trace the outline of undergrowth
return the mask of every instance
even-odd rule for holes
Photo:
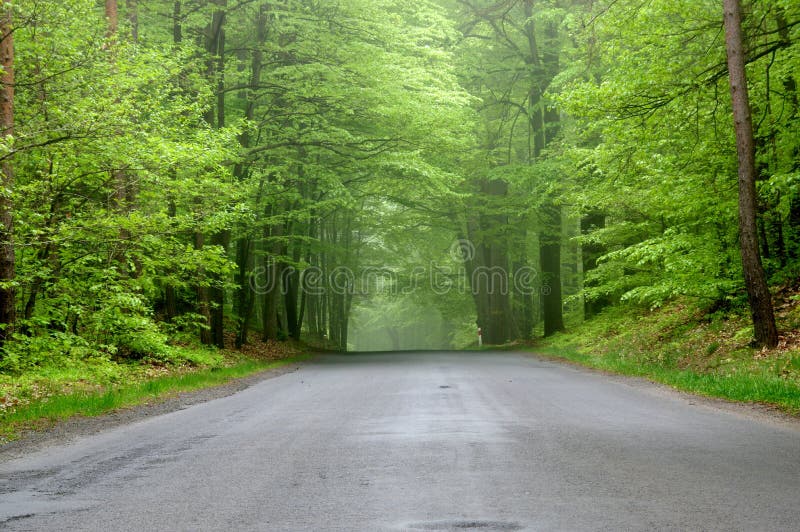
[[[176,393],[223,384],[234,379],[304,359],[305,346],[274,343],[251,346],[244,351],[224,350],[183,346],[172,347],[168,361],[158,357],[143,357],[138,360],[123,360],[105,356],[88,356],[64,355],[53,357],[49,363],[44,362],[17,372],[8,371],[0,372],[0,443],[16,438],[24,430],[41,428],[76,415],[95,416],[117,409],[145,403]]]
[[[542,341],[536,350],[544,354],[614,373],[644,377],[688,392],[735,401],[760,403],[774,406],[794,415],[800,414],[800,336],[797,331],[800,320],[800,309],[793,298],[782,304],[779,299],[777,313],[781,335],[780,345],[775,350],[759,349],[751,347],[752,327],[744,313],[738,309],[713,312],[688,301],[677,301],[657,310],[646,311],[623,307],[613,307],[569,331]]]

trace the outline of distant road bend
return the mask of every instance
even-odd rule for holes
[[[276,530],[280,531],[519,530],[797,530],[800,525],[800,431],[796,426],[742,414],[636,381],[628,381],[512,353],[439,353],[329,355],[294,372],[265,380],[237,394],[107,431],[0,463],[0,530]]]

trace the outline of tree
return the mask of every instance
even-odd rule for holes
[[[14,89],[15,85],[14,62],[13,5],[5,2],[0,14],[0,64],[2,71],[0,94],[0,140],[3,150],[0,168],[2,189],[0,193],[0,348],[13,334],[16,319],[15,260],[14,233],[14,170],[10,158],[13,152],[14,134]]]
[[[539,273],[537,294],[511,289],[501,293],[485,282],[472,285],[479,322],[488,343],[500,343],[520,337],[528,338],[533,334],[534,315],[543,316],[545,336],[564,329],[561,270],[562,226],[561,188],[566,173],[554,169],[552,153],[560,133],[560,112],[547,92],[560,71],[561,35],[557,21],[565,16],[565,9],[556,2],[527,0],[499,1],[459,0],[450,7],[460,21],[464,36],[459,48],[462,84],[481,102],[477,107],[482,122],[478,131],[480,158],[468,159],[461,171],[469,176],[471,199],[467,201],[465,228],[460,231],[474,242],[477,252],[469,266],[472,272],[505,272],[507,287],[514,287],[514,273],[534,267]],[[534,312],[534,303],[539,303],[542,312]]]
[[[760,258],[756,220],[756,179],[755,146],[745,64],[745,49],[743,33],[741,8],[739,0],[723,0],[729,77],[738,157],[739,223],[740,243],[744,277],[753,322],[756,342],[760,345],[774,348],[778,342],[778,338],[771,297]]]

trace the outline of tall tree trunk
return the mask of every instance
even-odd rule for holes
[[[299,274],[295,266],[291,266],[284,269],[283,276],[283,284],[284,304],[286,312],[287,331],[288,336],[296,340],[300,340],[301,326],[298,309],[299,283]],[[301,250],[297,242],[294,246],[292,259],[295,264],[299,263]]]
[[[264,293],[262,321],[262,334],[263,340],[278,340],[280,331],[279,312],[281,285],[280,273],[281,267],[279,260],[281,253],[281,246],[280,239],[283,235],[283,223],[278,223],[265,227],[265,249],[263,266],[265,271],[267,285]],[[265,214],[265,218],[271,218],[274,213],[272,208],[268,207]]]
[[[130,24],[131,38],[134,43],[139,43],[139,27],[138,4],[138,0],[126,0],[127,15],[129,24]]]
[[[212,345],[212,335],[210,326],[211,322],[211,312],[209,300],[209,290],[205,283],[196,287],[197,305],[197,312],[202,318],[203,322],[200,331],[200,340],[203,345]],[[202,249],[204,245],[204,234],[198,230],[194,235],[194,246],[196,250]]]
[[[15,280],[15,257],[13,211],[14,170],[10,159],[6,156],[0,166],[0,173],[2,173],[2,191],[0,191],[0,347],[13,335],[16,319],[16,293],[13,284]],[[14,53],[13,30],[13,13],[10,3],[0,7],[3,11],[0,16],[0,63],[2,70],[0,101],[0,134],[5,143],[12,142],[14,131]]]
[[[236,245],[237,249],[238,283],[239,287],[235,298],[235,313],[238,319],[236,341],[236,347],[241,348],[247,341],[249,326],[254,307],[255,295],[249,281],[254,264],[253,255],[253,240],[248,234],[237,239]],[[260,84],[263,58],[261,47],[266,39],[266,6],[262,5],[255,20],[256,40],[256,46],[252,52],[250,84],[247,94],[247,102],[245,110],[245,118],[248,122],[255,118],[256,98],[257,92]],[[239,181],[245,181],[249,173],[249,162],[241,161],[234,168],[234,176]],[[245,149],[249,148],[251,143],[249,129],[245,127],[239,139],[240,145]],[[263,188],[265,184],[262,179],[255,205],[260,205]]]
[[[543,98],[543,90],[557,74],[559,67],[558,30],[554,23],[547,23],[545,30],[546,40],[541,60],[535,34],[533,0],[525,0],[526,32],[529,47],[527,61],[531,70],[531,85],[529,91],[528,109],[533,146],[530,155],[531,162],[541,157],[543,150],[558,134],[560,118],[556,109],[545,109]],[[561,280],[561,208],[549,197],[539,210],[540,218],[540,265],[543,281],[541,298],[545,337],[564,330]]]
[[[474,256],[465,261],[466,272],[477,313],[477,327],[481,329],[484,343],[494,345],[503,344],[518,336],[514,322],[510,299],[511,289],[507,243],[507,217],[503,215],[485,214],[468,221],[468,234],[474,250]],[[507,196],[508,185],[505,181],[496,180],[480,184],[482,196],[492,201]],[[486,235],[493,232],[498,234]]]
[[[168,322],[177,316],[177,295],[176,290],[173,284],[169,283],[165,287],[164,301],[165,305],[165,317]],[[174,2],[173,17],[173,43],[177,49],[182,40],[182,17],[181,12],[182,2],[179,0]],[[167,212],[169,218],[174,219],[177,215],[177,207],[175,199],[171,191],[167,200]],[[171,175],[173,181],[177,181],[177,170],[172,168]]]
[[[560,273],[561,265],[561,213],[560,208],[548,204],[542,207],[541,212],[543,229],[540,235],[540,260],[543,279],[542,292],[542,305],[544,324],[544,333],[545,337],[564,330],[561,279]]]
[[[508,256],[510,231],[508,217],[505,213],[482,216],[482,224],[494,232],[490,241],[485,243],[484,250],[484,258],[485,270],[478,275],[482,277],[478,281],[479,285],[487,293],[489,306],[486,326],[482,333],[486,343],[498,345],[503,344],[519,336],[513,318],[510,298],[512,283],[509,273],[510,265]],[[509,187],[507,182],[503,180],[494,180],[484,183],[482,192],[489,197],[498,199],[507,197]],[[484,273],[486,281],[485,287],[482,280]]]
[[[135,186],[130,178],[129,172],[124,168],[116,167],[116,164],[112,162],[111,174],[113,187],[113,192],[111,200],[113,210],[122,218],[130,215],[136,198]],[[119,241],[119,250],[115,255],[121,276],[139,277],[142,267],[139,261],[134,256],[133,263],[135,268],[131,271],[127,254],[131,243],[131,234],[128,228],[121,226],[118,233]],[[107,36],[112,66],[116,69],[116,47],[118,39],[119,22],[118,5],[117,0],[105,0],[105,13],[107,21]],[[119,97],[114,102],[119,104]]]
[[[216,128],[223,128],[225,124],[225,30],[224,26],[226,14],[227,0],[218,0],[220,8],[213,16],[219,20],[214,24],[218,29],[215,37],[217,86],[216,119]],[[220,286],[215,286],[210,293],[212,304],[211,322],[212,332],[212,343],[219,348],[224,348],[224,318],[225,290]],[[223,248],[227,255],[230,241],[230,230],[222,230],[212,236],[212,243]]]
[[[739,0],[723,0],[727,56],[739,168],[739,222],[740,242],[744,277],[754,328],[756,344],[771,347],[777,346],[778,338],[771,297],[759,253],[756,218],[757,203],[755,185],[756,172],[755,159],[755,145],[745,66],[745,53],[742,26],[742,12]]]
[[[105,0],[105,14],[107,21],[107,37],[111,39],[116,38],[118,31],[118,7],[117,0]]]
[[[600,244],[592,242],[586,242],[581,245],[581,252],[582,268],[585,279],[586,273],[591,271],[597,268],[597,262],[599,258],[605,251],[604,247]],[[605,228],[605,214],[596,211],[590,212],[581,218],[581,235],[590,235],[594,230]],[[584,298],[584,319],[588,319],[596,315],[605,307],[610,303],[606,298],[589,300]],[[584,287],[591,285],[584,279]]]
[[[469,285],[476,311],[476,328],[484,331],[488,327],[489,315],[489,307],[488,294],[477,285],[477,272],[485,267],[485,251],[480,232],[479,222],[476,216],[470,213],[467,220],[467,237],[466,242],[470,243],[470,253],[464,257],[464,264],[467,281]]]
[[[225,291],[223,287],[217,284],[210,289],[209,293],[212,304],[211,311],[211,319],[212,343],[219,348],[224,348],[224,315]],[[212,240],[213,245],[221,247],[227,255],[230,242],[230,231],[224,230],[213,235]]]
[[[209,345],[213,344],[219,346],[224,343],[222,336],[222,312],[224,312],[224,292],[220,295],[221,289],[216,288],[198,287],[197,292],[197,301],[198,313],[204,318],[206,327],[201,328],[201,343]],[[220,69],[224,54],[221,49],[223,45],[223,28],[225,20],[225,12],[226,0],[214,0],[214,4],[218,7],[213,13],[211,21],[206,28],[205,45],[207,54],[206,75],[207,82],[213,84],[219,90]],[[221,100],[224,108],[224,91],[217,93],[216,106],[210,106],[204,117],[207,123],[211,126],[221,127],[220,120],[224,121],[224,109],[219,109]],[[205,245],[205,235],[198,231],[195,235],[195,242],[199,249]],[[213,235],[212,240],[216,244],[220,244],[219,235]]]
[[[237,317],[238,322],[237,327],[235,348],[240,349],[247,341],[250,321],[254,308],[254,299],[253,287],[250,283],[250,277],[253,267],[252,239],[248,237],[243,237],[237,240],[237,247],[236,251],[237,257],[237,283],[239,287],[237,291],[234,313]]]
[[[177,44],[182,42],[183,38],[183,25],[182,2],[181,0],[176,0],[173,5],[173,42]]]
[[[514,304],[513,311],[519,331],[519,337],[524,340],[531,340],[533,337],[534,322],[533,297],[530,286],[523,285],[522,281],[529,282],[521,277],[528,266],[528,262],[527,245],[524,243],[520,246],[524,251],[519,260],[515,261],[513,265],[511,281],[514,289]]]

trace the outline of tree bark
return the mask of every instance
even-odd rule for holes
[[[13,210],[14,171],[10,158],[5,158],[0,169],[2,176],[2,191],[0,191],[0,347],[13,335],[16,319],[16,292],[13,284],[15,280],[15,255]],[[14,62],[13,17],[10,5],[1,6],[0,21],[0,63],[2,67],[2,73],[0,93],[0,131],[4,143],[13,142],[14,128]]]
[[[209,289],[205,284],[201,284],[196,287],[197,305],[197,312],[203,319],[202,327],[200,329],[200,340],[203,345],[212,345],[211,322],[211,315],[209,299]],[[194,246],[197,251],[203,248],[205,238],[203,232],[197,231],[194,235]]]
[[[127,14],[130,27],[132,43],[138,43],[139,39],[139,27],[138,4],[138,0],[126,0]]]
[[[224,292],[219,288],[197,287],[197,302],[198,312],[203,318],[206,326],[201,329],[201,343],[208,345],[213,344],[219,346],[223,343],[222,338],[222,317],[220,313],[224,307]],[[206,78],[208,83],[213,83],[218,87],[217,75],[223,59],[221,50],[222,44],[226,0],[216,0],[212,2],[219,7],[213,12],[211,21],[206,28],[205,43],[206,51],[208,55],[206,67]],[[221,127],[224,123],[224,110],[219,108],[215,114],[215,106],[210,106],[204,117],[207,123],[212,127]],[[201,249],[205,244],[205,236],[200,230],[195,233],[195,241],[196,249]],[[224,102],[224,91],[222,95],[218,94],[216,102],[218,108],[220,99]],[[215,244],[219,244],[219,235],[213,235],[212,240]],[[197,198],[198,203],[202,202],[202,198]],[[212,300],[216,304],[212,309]]]
[[[238,322],[237,325],[235,348],[239,349],[247,342],[250,320],[254,307],[254,299],[253,288],[250,284],[250,274],[253,268],[252,239],[246,236],[237,240],[236,250],[237,258],[237,283],[239,287],[236,295],[234,313],[237,317]]]
[[[107,37],[112,39],[115,38],[118,32],[118,7],[117,0],[105,0],[105,14],[107,21]]]
[[[554,23],[547,23],[545,30],[546,41],[541,54],[537,43],[533,19],[534,13],[534,0],[525,0],[523,7],[526,19],[525,31],[528,43],[527,57],[526,61],[530,69],[531,83],[528,95],[529,128],[532,144],[529,149],[529,163],[541,157],[544,147],[558,135],[560,117],[556,109],[545,109],[542,101],[544,89],[559,71],[558,29]],[[543,281],[541,297],[545,337],[564,330],[561,279],[561,208],[548,197],[540,209],[540,265]]]
[[[111,197],[112,208],[121,218],[129,215],[136,198],[136,194],[127,169],[117,167],[112,161],[112,167],[110,171],[113,187],[113,193]],[[139,261],[134,258],[134,268],[132,272],[127,257],[131,240],[131,232],[123,225],[119,230],[119,243],[118,250],[114,254],[118,263],[120,275],[138,277],[141,271]],[[112,66],[116,69],[116,54],[115,47],[117,42],[119,26],[118,4],[117,0],[105,0],[105,13],[107,21],[107,36]],[[119,97],[114,102],[119,104]]]
[[[298,309],[299,283],[299,274],[295,266],[284,268],[283,275],[283,284],[284,304],[286,313],[287,329],[288,336],[296,340],[300,340],[301,330],[301,326]],[[295,244],[293,252],[293,260],[296,265],[299,262],[300,254],[299,244]]]
[[[740,243],[744,277],[754,327],[755,341],[760,346],[773,347],[777,345],[778,337],[771,298],[759,252],[756,217],[757,206],[755,184],[756,173],[755,158],[755,145],[745,66],[745,53],[742,26],[742,12],[739,0],[723,0],[725,31],[730,87],[732,102],[738,159],[739,221]]]
[[[173,42],[177,44],[182,42],[183,38],[183,25],[182,2],[178,0],[173,3]]]
[[[211,321],[212,343],[220,349],[224,349],[224,315],[225,291],[222,286],[216,285],[211,288],[209,292],[212,303],[211,312]],[[212,241],[213,245],[222,247],[226,254],[230,243],[230,231],[225,230],[212,235]]]
[[[265,249],[263,265],[266,277],[266,287],[263,300],[262,327],[262,337],[264,341],[278,339],[280,330],[278,315],[279,309],[281,286],[279,258],[281,254],[281,248],[280,239],[283,235],[283,223],[278,223],[264,228],[264,241]],[[272,207],[266,207],[265,218],[271,218],[274,213]]]
[[[550,204],[545,204],[541,210],[543,230],[540,235],[540,261],[543,278],[542,293],[542,306],[544,322],[544,336],[547,337],[564,330],[561,281],[560,271],[561,267],[561,209]]]
[[[168,322],[175,318],[178,314],[177,303],[177,294],[174,286],[170,283],[165,286],[165,317]],[[181,1],[177,0],[174,4],[173,19],[173,43],[177,49],[182,40],[181,17]],[[177,215],[177,208],[174,196],[170,193],[167,200],[168,217],[174,219]],[[171,175],[173,181],[177,181],[177,170],[172,168]]]
[[[581,246],[581,252],[582,268],[584,275],[584,287],[591,286],[585,279],[586,273],[591,271],[597,268],[599,257],[603,255],[605,251],[604,247],[600,244],[596,243],[583,243]],[[590,235],[594,230],[605,228],[605,214],[597,211],[587,213],[587,214],[581,218],[581,235]],[[584,319],[588,319],[598,314],[603,308],[607,307],[610,303],[606,298],[587,300],[584,297]]]

